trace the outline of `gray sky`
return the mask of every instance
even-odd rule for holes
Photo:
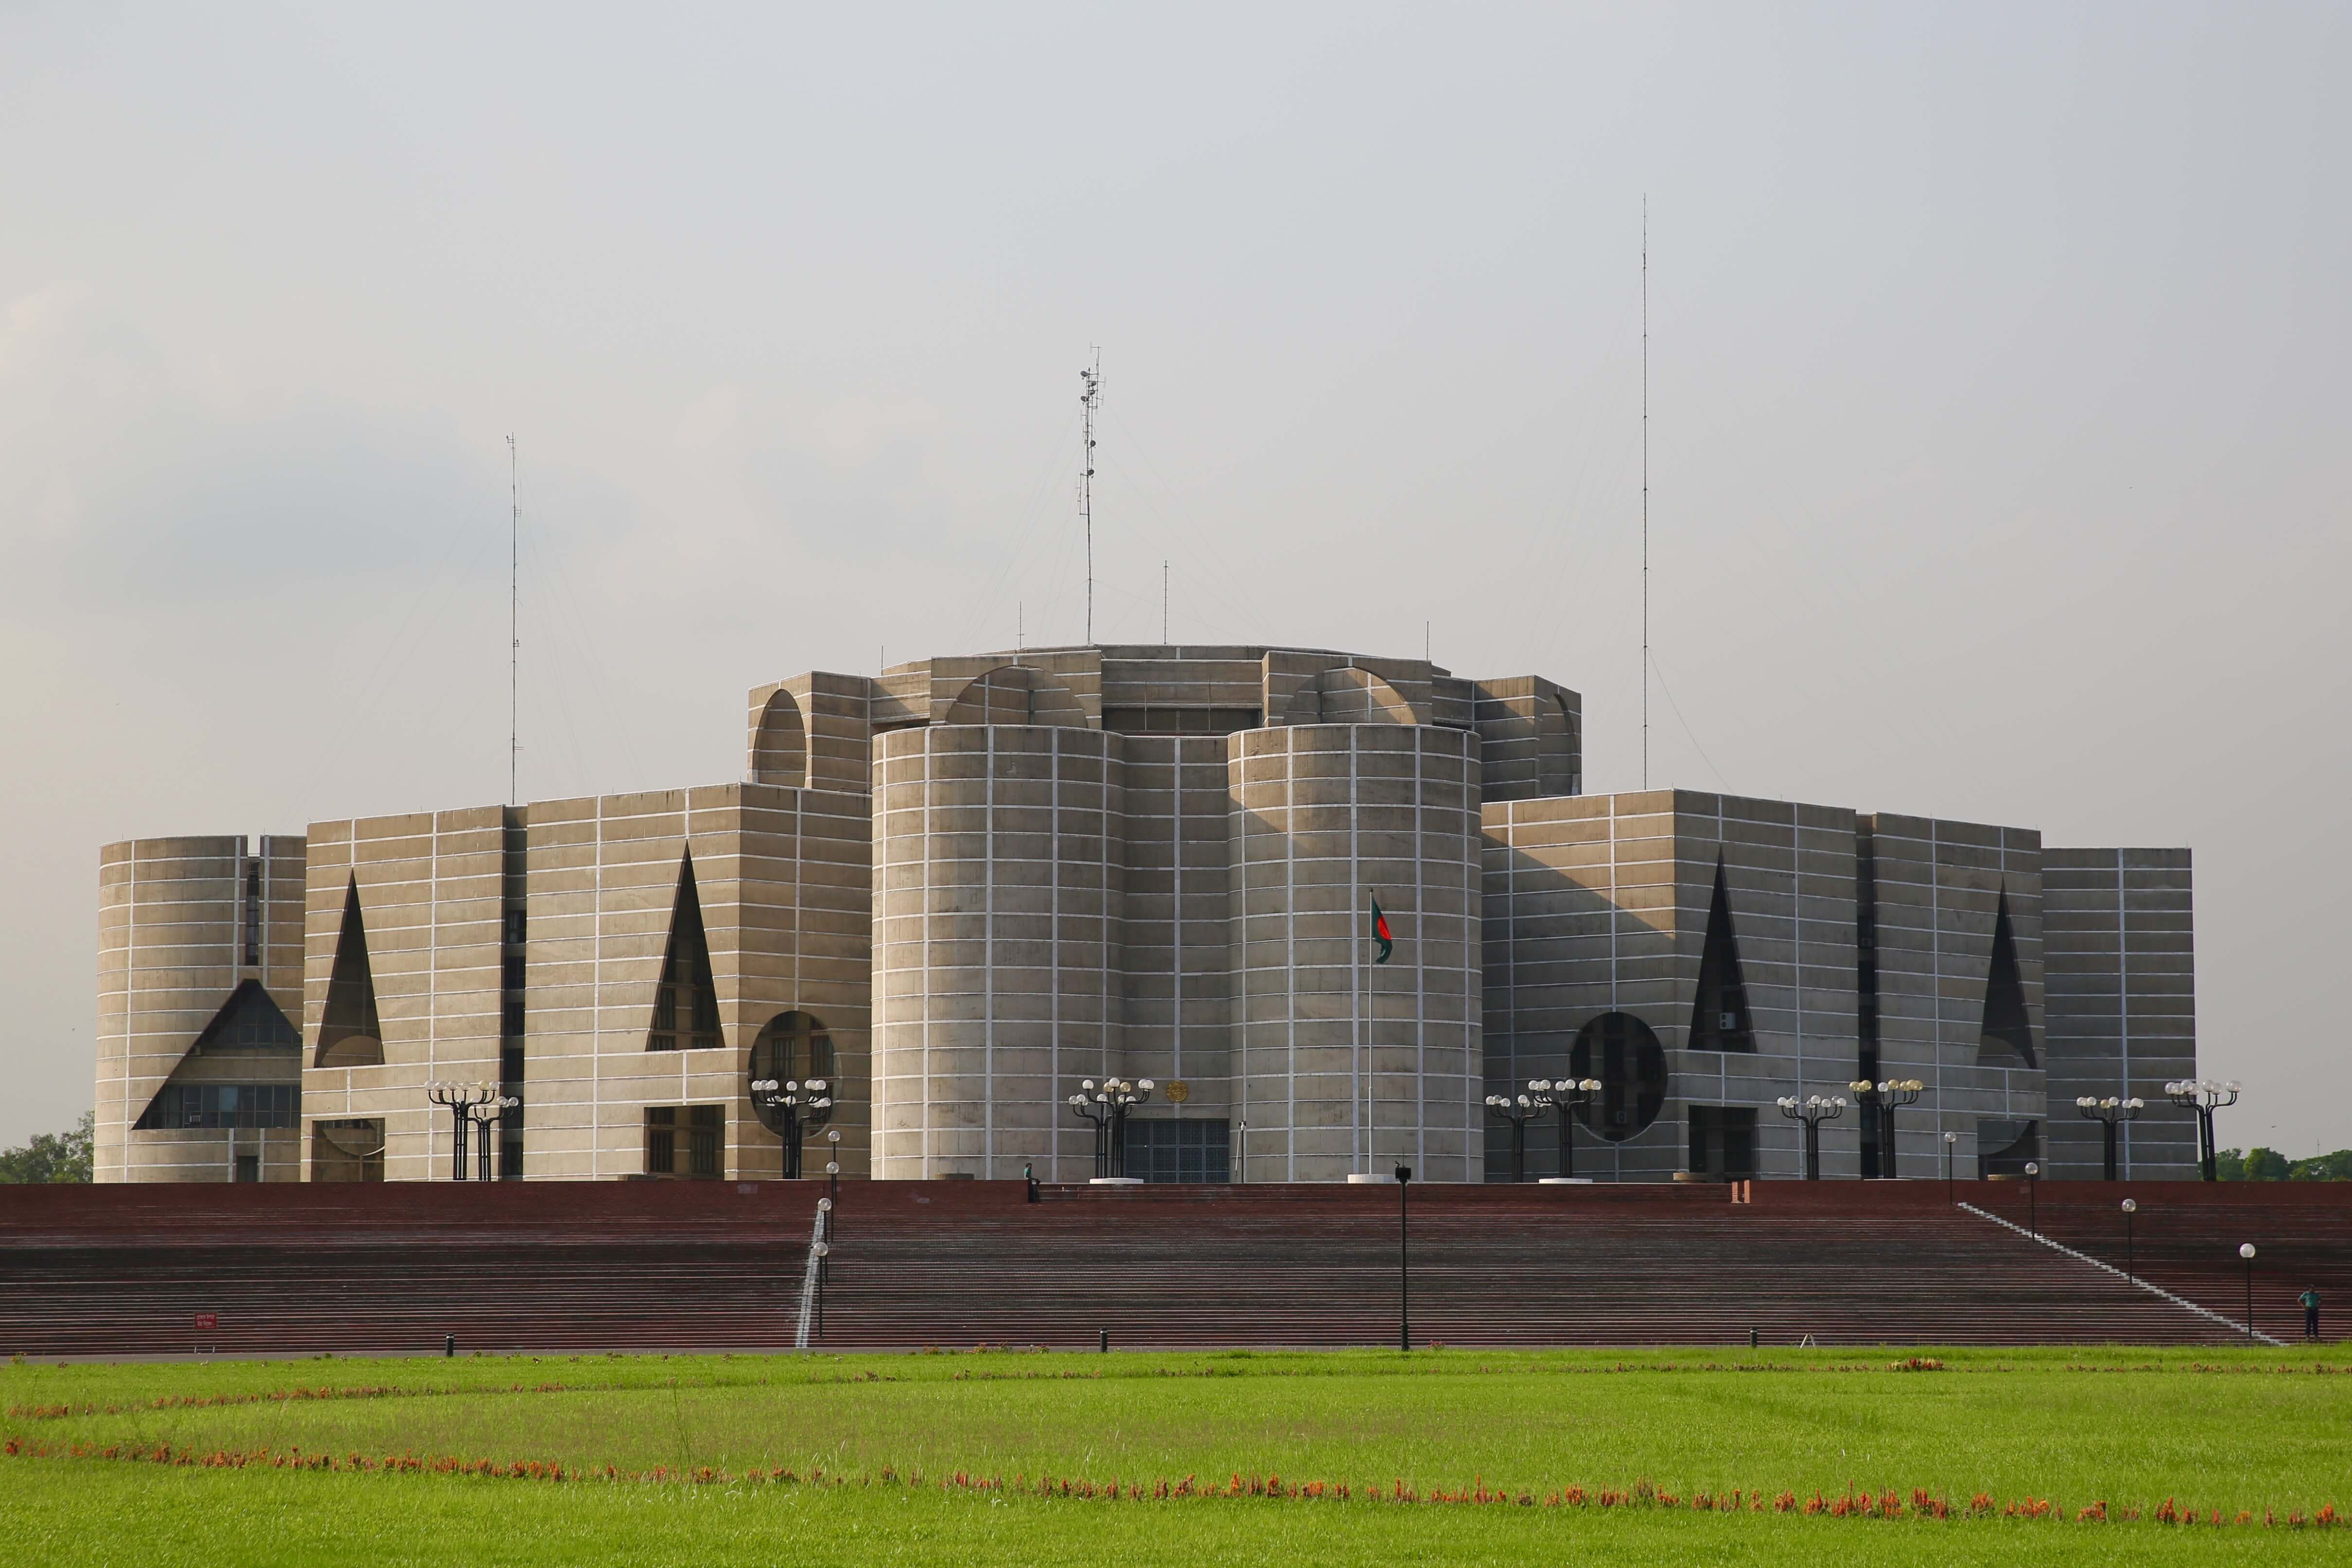
[[[2198,855],[2200,1023],[2207,1069],[2248,1083],[2225,1143],[2352,1144],[2342,989],[2347,902],[2347,689],[2352,13],[2342,6],[2006,5],[919,9],[128,8],[11,5],[0,32],[0,881],[2,1142],[68,1122],[89,1104],[97,847],[135,834],[298,831],[313,817],[494,802],[505,794],[507,434],[522,454],[525,797],[739,777],[746,689],[798,671],[1079,636],[1075,373],[1099,342],[1108,386],[1097,532],[1099,637],[1157,641],[1163,559],[1176,638],[1323,643],[1437,659],[1467,675],[1541,671],[1586,694],[1590,789],[1638,784],[1638,226],[1651,210],[1655,783],[2039,826],[2053,843],[2191,845]]]

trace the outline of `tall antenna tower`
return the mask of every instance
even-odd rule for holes
[[[1649,587],[1650,580],[1649,544],[1649,339],[1647,308],[1646,195],[1642,204],[1641,252],[1642,403],[1641,406],[1642,651],[1641,721],[1641,755],[1642,788],[1649,788],[1649,688],[1651,672]]]
[[[1091,519],[1091,495],[1096,442],[1093,432],[1095,416],[1101,404],[1101,380],[1099,365],[1099,348],[1095,347],[1092,365],[1081,371],[1083,445],[1079,481],[1079,502],[1085,538],[1086,567],[1084,644],[1092,645],[1092,616],[1094,594]]]
[[[518,805],[519,737],[519,462],[515,437],[510,433],[507,439],[509,448],[510,468],[510,647],[509,696],[510,701],[509,805]]]

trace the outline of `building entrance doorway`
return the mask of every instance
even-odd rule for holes
[[[1694,1105],[1688,1108],[1689,1131],[1688,1168],[1693,1174],[1711,1180],[1738,1181],[1752,1179],[1755,1175],[1756,1111],[1753,1107],[1718,1107]]]

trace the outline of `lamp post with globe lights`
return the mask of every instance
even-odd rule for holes
[[[827,1080],[813,1078],[805,1080],[765,1079],[752,1080],[750,1086],[752,1101],[763,1123],[779,1133],[783,1146],[783,1180],[799,1180],[803,1172],[803,1143],[807,1135],[830,1120],[835,1101]]]
[[[2237,1103],[2242,1087],[2237,1081],[2184,1080],[2168,1082],[2163,1089],[2173,1104],[2192,1110],[2199,1122],[2201,1179],[2210,1183],[2218,1180],[2216,1142],[2213,1127],[2213,1111]]]
[[[1094,1124],[1096,1143],[1095,1163],[1096,1180],[1125,1180],[1125,1126],[1132,1109],[1148,1101],[1157,1086],[1151,1079],[1130,1080],[1108,1077],[1099,1083],[1093,1079],[1082,1080],[1081,1091],[1069,1095],[1066,1101],[1076,1114]]]
[[[1916,1103],[1927,1086],[1919,1079],[1891,1079],[1874,1082],[1865,1079],[1853,1081],[1848,1086],[1864,1104],[1875,1106],[1880,1127],[1885,1179],[1895,1179],[1897,1174],[1895,1110]]]
[[[1783,1097],[1775,1101],[1781,1115],[1802,1124],[1805,1180],[1821,1181],[1820,1143],[1820,1122],[1841,1117],[1848,1102],[1843,1097],[1830,1098],[1812,1094],[1801,1100],[1793,1097]]]
[[[1572,1126],[1577,1110],[1590,1104],[1603,1087],[1601,1079],[1533,1079],[1528,1087],[1538,1103],[1554,1110],[1558,1118],[1558,1180],[1573,1180]]]
[[[486,1083],[436,1080],[427,1084],[428,1098],[433,1103],[449,1108],[453,1118],[452,1180],[467,1181],[466,1162],[470,1108],[497,1098],[497,1090]]]
[[[1515,1097],[1507,1095],[1487,1095],[1485,1103],[1490,1113],[1506,1121],[1511,1129],[1511,1181],[1516,1184],[1526,1181],[1525,1159],[1526,1130],[1528,1122],[1540,1119],[1550,1108],[1548,1102],[1539,1102],[1534,1095],[1523,1092]]]
[[[2112,1182],[2119,1179],[2119,1127],[2136,1119],[2145,1108],[2145,1101],[2137,1098],[2120,1099],[2111,1096],[2103,1099],[2086,1096],[2078,1098],[2075,1102],[2080,1116],[2101,1122],[2104,1141],[2104,1179]]]
[[[492,1159],[492,1131],[503,1119],[507,1112],[521,1103],[518,1097],[495,1097],[473,1103],[463,1113],[473,1127],[477,1145],[478,1179],[486,1183],[494,1180]]]
[[[2135,1199],[2127,1197],[2121,1201],[2120,1208],[2124,1217],[2126,1245],[2126,1279],[2136,1279],[2133,1220],[2138,1206]]]
[[[1954,1172],[1956,1151],[1958,1135],[1956,1131],[1945,1131],[1942,1135],[1946,1180],[1948,1192],[1948,1203],[1956,1202],[1955,1176]]]
[[[2030,1161],[2025,1163],[2024,1169],[2029,1194],[2030,1230],[2038,1239],[2038,1181],[2041,1170],[2038,1162]]]

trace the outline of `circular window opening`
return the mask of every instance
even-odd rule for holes
[[[834,1047],[824,1025],[812,1015],[797,1010],[777,1015],[760,1031],[752,1045],[746,1082],[772,1079],[779,1081],[832,1080],[835,1076]],[[773,1105],[761,1110],[761,1120],[772,1131],[782,1131],[782,1122]]]
[[[1579,1109],[1578,1118],[1597,1135],[1612,1142],[1629,1140],[1654,1122],[1664,1104],[1666,1083],[1666,1065],[1663,1047],[1650,1026],[1629,1013],[1613,1011],[1593,1017],[1580,1030],[1571,1051],[1570,1075],[1579,1079],[1598,1079],[1603,1087],[1591,1101]]]

